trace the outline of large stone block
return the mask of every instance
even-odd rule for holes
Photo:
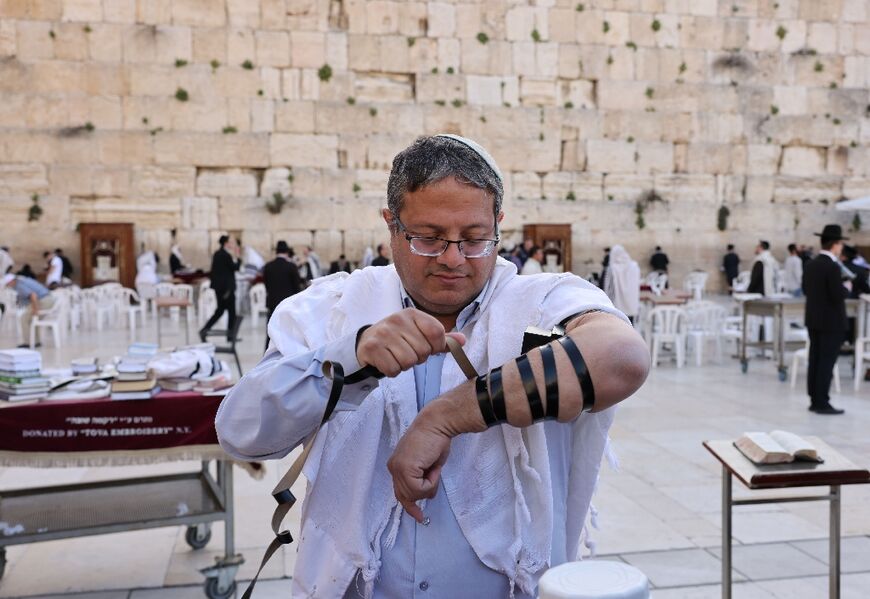
[[[374,0],[367,3],[366,8],[367,25],[365,30],[370,34],[394,34],[398,33],[399,25],[399,3],[397,2],[378,0]]]
[[[354,83],[355,97],[357,101],[368,102],[409,102],[414,98],[413,79],[410,75],[398,74],[394,75],[386,74],[375,74],[367,75],[361,74],[356,77]]]
[[[31,193],[45,193],[48,188],[48,180],[45,166],[41,164],[29,164],[0,164],[0,195],[17,195]]]
[[[653,189],[654,185],[654,180],[652,176],[646,175],[641,175],[621,174],[616,173],[604,175],[603,179],[604,189],[604,197],[606,202],[622,202],[627,201],[634,202],[643,194]]]
[[[54,55],[54,41],[49,35],[52,29],[50,23],[44,22],[18,21],[16,25],[16,36],[17,56],[19,60],[28,61],[51,59]]]
[[[547,78],[539,78],[525,77],[520,80],[520,98],[523,105],[528,106],[552,106],[557,104],[558,98],[558,89],[555,80]]]
[[[192,54],[194,61],[207,64],[214,60],[221,64],[225,64],[227,60],[227,33],[225,29],[216,27],[208,28],[197,27],[192,29],[192,43],[193,47]]]
[[[637,144],[637,170],[638,174],[653,174],[672,173],[674,170],[674,148],[672,143],[661,143],[641,142]]]
[[[77,21],[82,22],[99,21],[103,19],[103,8],[101,0],[65,0],[63,3],[63,10],[62,19],[65,21]]]
[[[420,36],[425,36],[428,24],[427,3],[420,1],[408,1],[404,2],[400,2],[398,10],[399,16],[399,33],[406,36],[416,38]]]
[[[839,19],[841,9],[842,11],[843,0],[800,0],[799,5],[799,18],[810,21],[831,21]]]
[[[272,31],[259,31],[255,33],[256,53],[256,64],[262,66],[267,66],[282,67],[290,65],[290,37],[286,32]]]
[[[11,57],[17,55],[16,34],[16,23],[11,20],[0,20],[0,58]]]
[[[688,154],[687,169],[689,173],[725,174],[733,171],[731,150],[732,146],[725,144],[702,143],[700,144],[689,144],[688,149]]]
[[[488,75],[507,75],[523,71],[532,74],[535,59],[533,50],[530,43],[523,45],[527,53],[517,54],[517,44],[498,41],[491,41],[486,44],[481,44],[475,39],[468,38],[461,40],[461,66],[464,73]],[[447,64],[446,68],[457,68],[457,64]],[[439,63],[442,59],[440,50],[439,52]],[[450,60],[449,56],[444,60]],[[518,60],[518,64],[513,64]],[[439,69],[443,67],[439,64]]]
[[[138,197],[176,197],[194,194],[194,186],[196,171],[195,167],[183,166],[138,166],[131,169],[131,192]]]
[[[295,175],[292,169],[282,167],[268,169],[264,172],[260,188],[259,195],[263,197],[270,198],[276,193],[284,195],[291,195],[294,189]]]
[[[398,153],[413,143],[415,137],[408,135],[404,136],[390,135],[373,135],[368,138],[367,167],[370,169],[378,169],[386,171],[390,170],[393,160]]]
[[[314,108],[314,102],[295,101],[291,102],[278,102],[275,106],[275,130],[281,132],[304,133],[314,133],[315,129]]]
[[[765,144],[750,144],[748,147],[748,156],[747,161],[749,174],[754,175],[772,175],[777,174],[779,166],[781,154],[781,149],[779,145]]]
[[[811,148],[795,146],[783,148],[782,165],[780,172],[784,175],[788,175],[796,177],[811,177],[815,175],[821,175],[825,173],[825,151],[820,148]]]
[[[135,222],[137,226],[143,229],[163,229],[167,231],[177,227],[181,224],[181,203],[179,198],[86,198],[72,197],[70,201],[70,224],[85,222],[109,223],[116,222]]]
[[[326,60],[326,37],[325,33],[306,31],[292,31],[290,35],[291,45],[291,62],[292,66],[300,68],[313,68],[318,69],[323,66]]]
[[[499,77],[490,77],[469,75],[466,79],[466,97],[469,104],[482,105],[502,105],[502,95],[501,91],[503,80]]]
[[[239,169],[229,169],[213,170],[203,169],[198,172],[196,179],[196,195],[200,196],[221,197],[245,197],[256,196],[258,191],[257,177],[253,172]]]
[[[86,60],[88,56],[88,37],[83,27],[77,23],[62,23],[54,27],[54,57],[61,60],[78,61]]]
[[[198,26],[222,26],[226,24],[226,19],[227,13],[225,4],[222,2],[215,2],[211,0],[172,0],[172,16],[173,22],[183,25]]]
[[[271,136],[270,143],[270,160],[272,166],[280,166],[287,165],[297,166],[337,167],[337,137],[333,135],[312,135],[276,133]]]
[[[116,63],[121,61],[122,53],[122,36],[125,29],[122,25],[108,24],[95,24],[90,26],[92,29],[87,38],[90,59],[101,62]]]
[[[410,49],[406,37],[396,36],[382,36],[380,39],[378,70],[385,72],[404,73],[410,71]]]
[[[777,202],[801,202],[805,200],[816,201],[825,201],[832,203],[842,195],[842,178],[825,176],[810,177],[792,176],[779,176],[774,179],[775,190],[773,199]]]
[[[227,62],[229,66],[238,67],[248,61],[253,62],[256,57],[256,46],[254,34],[251,30],[239,28],[231,28],[227,30]],[[219,69],[219,73],[224,69]]]
[[[693,175],[670,174],[666,175],[656,175],[655,180],[655,191],[667,201],[676,206],[687,203],[715,203],[717,198],[716,189],[716,178],[712,175],[697,174]]]
[[[266,167],[270,165],[269,136],[265,134],[245,134],[223,135],[219,133],[182,133],[166,132],[154,136],[155,160],[160,164],[191,164],[204,167]]]
[[[431,2],[427,4],[428,10],[428,28],[427,35],[433,37],[453,37],[456,31],[456,10],[453,4],[441,2]]]
[[[636,169],[636,163],[635,154],[637,150],[636,144],[622,141],[600,140],[588,140],[587,149],[588,171],[602,173],[634,173]]]

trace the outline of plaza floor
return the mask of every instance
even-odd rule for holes
[[[833,403],[847,410],[845,417],[818,416],[808,412],[801,375],[796,390],[778,380],[773,362],[756,359],[743,375],[736,361],[726,358],[721,364],[689,365],[680,369],[669,363],[654,369],[644,387],[621,406],[611,435],[620,462],[618,472],[605,465],[595,503],[600,515],[593,537],[597,555],[637,565],[650,578],[655,599],[709,599],[720,597],[720,467],[701,445],[702,440],[734,438],[746,430],[767,431],[778,428],[820,437],[858,464],[870,464],[870,382],[857,394],[851,393],[850,364],[842,359],[843,393],[834,395]],[[209,546],[193,552],[184,541],[184,528],[176,527],[10,547],[5,575],[0,582],[0,598],[19,597],[101,599],[204,598],[200,568],[210,565],[223,548],[222,526],[216,526]],[[740,599],[819,599],[827,596],[827,503],[816,502],[737,507],[734,520],[734,597]],[[237,579],[249,580],[271,536],[268,520],[274,505],[269,492],[292,458],[269,464],[264,480],[255,481],[240,469],[235,469],[236,545],[246,559]],[[870,486],[851,486],[843,489],[842,598],[855,599],[870,597]],[[0,490],[195,469],[197,462],[134,467],[46,469],[7,468],[0,470]],[[65,366],[73,356],[96,355],[105,358],[122,354],[131,339],[126,331],[78,333],[62,349],[43,348],[45,366]],[[255,597],[288,597],[296,547],[282,549],[267,567]],[[264,332],[262,320],[256,329],[244,323],[240,351],[243,366],[250,369],[261,356]],[[155,336],[153,320],[138,330],[139,340],[152,341]],[[0,334],[0,346],[10,346],[9,331]],[[184,337],[177,332],[163,343],[180,343]],[[735,495],[744,497],[747,493],[735,482]],[[163,335],[174,327],[166,321]]]

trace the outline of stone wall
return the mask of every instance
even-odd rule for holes
[[[604,246],[622,242],[643,265],[657,242],[671,254],[677,276],[694,267],[715,271],[725,243],[734,242],[747,260],[758,237],[770,238],[779,257],[789,241],[813,243],[812,233],[829,221],[852,227],[854,214],[834,212],[839,198],[870,194],[870,2],[857,0],[655,0],[430,2],[319,0],[0,0],[0,236],[21,262],[37,263],[41,250],[60,246],[77,259],[79,222],[135,222],[138,240],[167,256],[170,230],[176,227],[185,257],[204,267],[221,231],[235,231],[265,255],[281,237],[296,246],[311,243],[326,260],[344,251],[353,259],[386,236],[379,215],[392,156],[419,135],[448,131],[472,137],[490,148],[507,177],[505,234],[513,241],[525,222],[572,222],[576,272],[594,269]],[[287,202],[278,215],[266,210],[276,193]],[[716,227],[721,206],[731,211],[724,233]],[[27,222],[34,197],[44,212],[39,220]]]

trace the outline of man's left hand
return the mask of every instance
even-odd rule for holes
[[[386,465],[393,478],[395,495],[407,513],[420,523],[424,521],[424,514],[415,501],[434,497],[438,488],[441,470],[448,457],[451,438],[445,433],[425,424],[419,417],[409,428],[399,442],[394,452]]]

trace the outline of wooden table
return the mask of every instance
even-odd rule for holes
[[[188,317],[188,311],[192,308],[192,303],[187,299],[164,296],[154,298],[154,303],[156,311],[157,333],[157,341],[158,347],[162,345],[161,316],[161,309],[166,308],[171,308],[176,307],[185,311],[184,316],[184,323],[183,327],[185,332],[185,341],[189,345],[189,329],[187,321]]]
[[[817,449],[824,463],[805,462],[801,461],[783,464],[756,465],[743,455],[730,440],[706,441],[702,445],[722,463],[722,599],[731,599],[732,541],[732,506],[772,503],[799,502],[826,500],[830,502],[829,519],[829,598],[838,599],[840,594],[840,539],[841,485],[870,483],[870,471],[855,465],[817,437],[806,437]],[[732,496],[732,476],[737,477],[749,490],[764,489],[829,486],[831,491],[825,495],[814,495],[734,500]]]

